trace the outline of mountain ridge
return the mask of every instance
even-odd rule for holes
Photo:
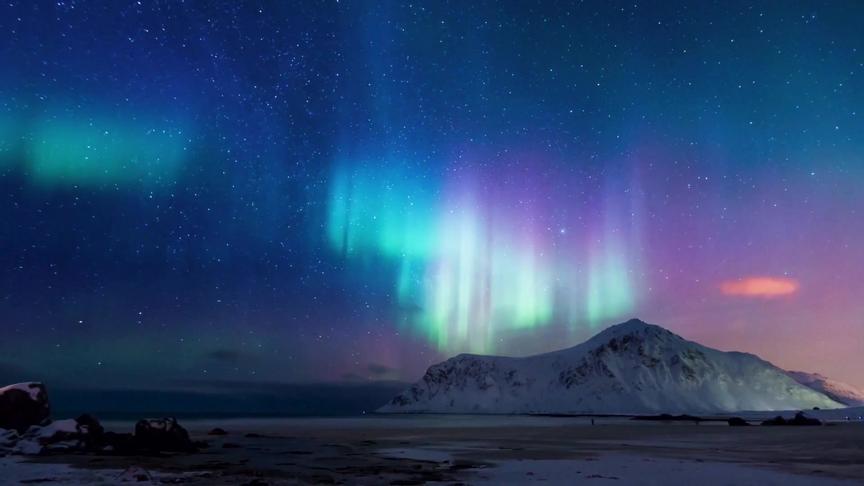
[[[811,373],[799,371],[788,371],[787,373],[794,379],[803,385],[820,392],[832,399],[845,405],[852,407],[864,406],[864,391],[853,386],[827,377],[818,373]]]
[[[635,318],[605,329],[581,344],[548,353],[520,358],[461,354],[430,367],[420,380],[378,410],[384,413],[616,413],[631,414],[667,412],[694,413],[813,408],[838,408],[844,406],[824,394],[797,382],[783,370],[753,354],[721,351],[688,340],[662,327]]]

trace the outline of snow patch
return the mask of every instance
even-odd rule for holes
[[[858,482],[835,479],[819,475],[799,475],[767,469],[728,463],[652,458],[632,455],[610,454],[588,459],[554,460],[513,460],[496,462],[495,467],[483,469],[469,482],[478,485],[519,484],[569,485],[596,480],[597,484],[664,486],[671,484],[698,484],[702,486],[728,485],[745,486],[809,486],[815,484],[830,486],[850,486]]]
[[[788,374],[798,382],[817,391],[826,395],[834,400],[849,406],[860,406],[864,405],[864,391],[845,383],[834,380],[817,373],[809,373],[797,371],[789,371]]]
[[[0,395],[12,390],[19,390],[29,394],[31,400],[38,401],[40,392],[43,390],[43,385],[38,382],[24,382],[10,385],[0,388]]]

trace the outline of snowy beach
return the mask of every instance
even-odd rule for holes
[[[60,484],[111,484],[142,479],[144,483],[235,484],[312,484],[316,483],[385,484],[459,483],[468,484],[571,484],[575,479],[594,480],[615,479],[617,484],[687,483],[697,478],[702,485],[749,484],[856,484],[864,474],[864,455],[860,441],[864,425],[854,422],[834,422],[818,427],[730,427],[723,422],[692,423],[632,421],[626,418],[594,417],[567,417],[483,416],[370,416],[359,418],[325,418],[194,420],[184,422],[194,439],[208,442],[208,447],[195,454],[163,454],[156,456],[132,456],[57,454],[24,458],[16,456],[0,457],[0,475],[9,482],[56,482]],[[131,422],[105,423],[113,431],[131,427]],[[216,427],[226,430],[226,435],[208,435]]]

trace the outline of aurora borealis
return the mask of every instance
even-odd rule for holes
[[[181,129],[166,130],[157,123],[128,122],[121,117],[101,118],[97,115],[82,120],[53,115],[45,116],[37,125],[20,127],[29,140],[27,145],[20,145],[15,136],[7,136],[5,141],[6,151],[20,155],[9,158],[9,162],[23,161],[29,165],[24,170],[35,184],[46,185],[58,184],[87,186],[114,183],[123,185],[132,184],[152,184],[164,179],[171,180],[183,155],[185,139]]]
[[[328,234],[331,246],[350,260],[385,259],[399,267],[392,288],[409,327],[417,328],[443,351],[494,352],[497,340],[509,330],[547,325],[554,322],[593,327],[604,319],[620,317],[633,310],[635,302],[634,284],[637,268],[638,235],[629,215],[635,206],[624,193],[606,196],[624,199],[626,209],[605,203],[599,217],[577,210],[555,210],[573,200],[549,178],[531,176],[541,163],[528,157],[523,161],[518,156],[511,173],[453,173],[452,181],[393,172],[386,165],[336,169],[329,204]]]
[[[491,2],[366,2],[323,0],[294,2],[6,2],[0,6],[0,269],[0,381],[34,378],[63,383],[85,376],[105,385],[175,386],[206,382],[357,382],[414,379],[434,362],[461,352],[523,355],[568,347],[617,322],[636,316],[710,346],[753,352],[783,367],[816,372],[864,387],[864,279],[864,120],[864,38],[859,25],[864,6],[852,1],[779,2]]]

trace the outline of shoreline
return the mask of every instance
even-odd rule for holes
[[[616,477],[621,485],[647,474],[660,477],[673,469],[681,480],[704,476],[703,484],[712,485],[712,478],[758,476],[762,484],[798,485],[803,481],[850,485],[864,475],[864,452],[857,446],[864,431],[864,424],[848,423],[819,427],[730,427],[726,425],[632,421],[621,418],[601,420],[593,426],[584,418],[528,417],[513,421],[511,417],[437,416],[419,419],[382,420],[382,416],[345,419],[249,419],[199,420],[183,422],[195,439],[209,442],[200,453],[151,456],[128,456],[65,454],[30,457],[7,456],[0,460],[8,474],[29,474],[29,479],[51,479],[51,475],[81,476],[83,484],[109,484],[130,467],[144,469],[158,482],[201,484],[240,484],[257,480],[270,484],[303,484],[337,482],[356,484],[421,484],[425,482],[461,482],[469,484],[491,484],[516,478],[550,484],[568,484],[563,480],[577,476]],[[206,435],[212,427],[223,427],[229,434],[222,436]]]

